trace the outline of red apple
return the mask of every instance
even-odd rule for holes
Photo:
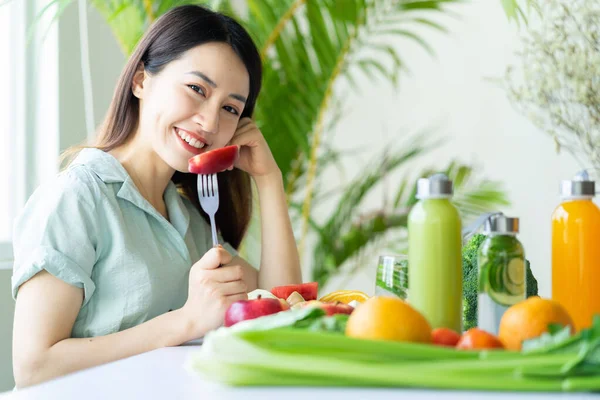
[[[229,327],[239,322],[277,313],[285,310],[283,304],[279,299],[269,298],[261,298],[260,295],[257,299],[251,300],[241,300],[233,303],[226,311],[224,325]]]
[[[211,174],[223,171],[233,166],[239,155],[239,150],[238,146],[234,145],[208,151],[197,155],[188,160],[188,168],[190,173],[201,174]]]

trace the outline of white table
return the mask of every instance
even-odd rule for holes
[[[235,388],[220,385],[205,381],[202,377],[188,372],[184,366],[188,356],[199,349],[199,345],[185,345],[181,346],[161,349],[79,372],[32,387],[13,392],[7,392],[0,395],[0,400],[27,400],[31,399],[40,400],[91,400],[138,399],[151,400],[155,399],[176,400],[182,399],[205,400],[211,399],[228,400],[259,400],[272,399],[297,400],[338,399],[343,400],[388,399],[429,399],[433,400],[458,399],[557,399],[599,399],[599,394],[549,394],[499,393],[390,389],[322,388],[283,388],[279,387]]]

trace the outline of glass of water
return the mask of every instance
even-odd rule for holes
[[[383,255],[379,257],[377,267],[376,278],[375,295],[382,296],[391,296],[406,300],[408,293],[408,259],[407,255]]]

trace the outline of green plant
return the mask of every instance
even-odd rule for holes
[[[541,129],[551,135],[555,142],[557,151],[564,150],[570,153],[584,166],[593,168],[596,173],[600,173],[600,82],[598,75],[600,71],[600,4],[594,0],[549,0],[540,3],[540,10],[549,17],[543,19],[541,24],[529,30],[523,37],[523,47],[519,54],[519,63],[507,69],[506,84],[509,97],[520,111]]]
[[[319,233],[314,258],[315,264],[327,259],[326,267],[316,264],[318,280],[324,283],[335,270],[331,261],[343,263],[390,229],[402,226],[404,216],[399,209],[407,204],[401,203],[389,214],[385,209],[382,216],[367,219],[353,229],[346,229],[342,242],[331,243],[347,226],[348,210],[358,205],[368,190],[375,188],[380,176],[369,171],[356,180],[366,183],[362,186],[365,193],[352,192],[350,201],[340,203],[340,209],[325,226],[314,225],[311,217],[315,203],[320,197],[320,171],[335,164],[341,156],[327,143],[327,134],[344,113],[344,98],[338,90],[339,82],[347,82],[358,91],[357,76],[364,75],[370,80],[382,79],[396,85],[406,65],[398,49],[390,44],[394,39],[403,38],[413,41],[429,52],[434,52],[417,32],[420,27],[443,33],[447,31],[437,17],[447,14],[446,5],[463,0],[346,0],[342,8],[336,0],[245,0],[245,7],[234,7],[231,0],[89,0],[108,23],[125,54],[129,54],[150,23],[172,7],[183,4],[205,4],[236,17],[249,31],[258,45],[264,64],[263,89],[256,108],[255,119],[265,136],[282,171],[301,254],[311,224],[316,232],[327,232],[330,236]],[[472,214],[506,202],[493,196],[486,200],[472,187],[459,199],[466,214]],[[413,156],[434,148],[429,144],[426,149],[417,147],[386,154],[390,166],[402,164]],[[501,0],[508,18],[520,19],[524,16],[516,0]],[[73,0],[51,0],[49,6],[55,5],[56,19]],[[249,242],[256,240],[257,224],[251,226]],[[326,257],[320,249],[328,249],[335,252]],[[410,186],[408,180],[401,184]]]

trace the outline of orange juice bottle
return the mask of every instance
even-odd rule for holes
[[[577,330],[590,327],[593,315],[600,314],[600,210],[592,201],[595,194],[595,182],[590,180],[586,172],[582,171],[576,175],[574,179],[561,182],[561,192],[562,202],[554,211],[552,217],[552,298],[564,306],[572,317]]]

